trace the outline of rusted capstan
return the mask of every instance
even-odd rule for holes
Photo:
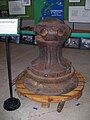
[[[67,59],[63,57],[62,52],[62,47],[63,43],[67,40],[70,34],[71,30],[63,21],[53,18],[48,18],[44,20],[43,20],[38,24],[34,27],[36,28],[34,29],[37,34],[36,36],[36,40],[39,47],[39,55],[36,59],[32,61],[30,66],[27,69],[26,78],[24,81],[24,86],[29,90],[36,94],[41,95],[46,95],[50,96],[53,95],[55,96],[65,94],[71,91],[77,87],[78,83],[78,78],[76,77],[75,70],[71,63]]]

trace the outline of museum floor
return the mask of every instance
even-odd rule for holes
[[[21,102],[21,107],[18,109],[14,111],[9,112],[9,111],[4,110],[3,105],[4,102],[9,96],[8,80],[7,71],[6,56],[5,49],[5,45],[4,43],[0,43],[0,120],[90,120],[90,51],[88,50],[71,49],[65,48],[63,50],[63,55],[71,61],[76,69],[77,70],[79,71],[85,76],[86,80],[86,81],[82,96],[81,97],[79,100],[73,99],[69,101],[66,102],[64,107],[60,114],[57,111],[57,107],[58,103],[54,103],[50,104],[50,108],[42,108],[40,103],[35,102],[28,99],[22,96],[20,98],[17,94],[15,86],[13,86],[13,88],[14,96],[19,98]],[[30,62],[31,61],[38,56],[38,48],[39,47],[35,46],[20,44],[10,44],[11,52],[12,71],[12,77],[13,79],[28,66],[29,66]]]

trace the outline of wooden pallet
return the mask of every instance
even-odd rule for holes
[[[15,79],[16,81],[16,89],[18,94],[21,95],[22,95],[32,100],[42,103],[42,106],[45,107],[49,107],[51,102],[57,103],[61,103],[59,102],[70,100],[74,98],[79,99],[81,97],[82,93],[82,91],[84,87],[85,80],[83,76],[80,72],[77,72],[75,73],[77,77],[79,82],[78,81],[78,85],[77,88],[76,88],[70,92],[66,94],[63,94],[59,96],[53,96],[39,95],[36,94],[31,91],[30,91],[26,88],[25,87],[23,83],[23,82],[25,79],[25,71],[23,72]]]

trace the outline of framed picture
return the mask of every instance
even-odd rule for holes
[[[25,6],[31,5],[31,0],[22,0],[22,4]]]
[[[81,38],[80,49],[90,49],[90,39]]]
[[[0,36],[0,42],[5,42],[6,40],[6,36]]]
[[[20,43],[25,44],[29,44],[33,45],[34,44],[35,36],[26,34],[22,34],[24,35],[21,35],[21,39]]]
[[[20,35],[15,35],[17,36],[10,36],[10,42],[15,43],[19,43],[20,41]]]
[[[22,6],[22,1],[20,0],[13,1],[15,0],[11,1],[8,1],[9,11],[9,15],[21,15],[25,14],[25,6]]]
[[[75,48],[79,48],[80,46],[80,39],[78,38],[70,38],[65,42],[64,47]]]
[[[13,36],[0,36],[0,41],[2,42],[6,42],[6,38],[9,37],[9,42],[14,43],[19,43],[20,41],[20,35],[17,35]]]

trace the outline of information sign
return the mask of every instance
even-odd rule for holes
[[[8,18],[2,19],[1,17],[0,22],[0,35],[13,35],[11,34],[16,35],[17,35],[19,30],[19,19],[17,18]]]

